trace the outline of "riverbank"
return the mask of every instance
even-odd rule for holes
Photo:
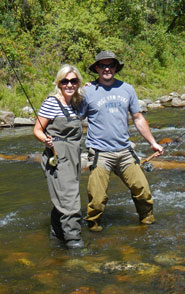
[[[185,107],[185,93],[181,94],[180,94],[176,92],[172,92],[168,95],[167,95],[157,98],[155,102],[150,99],[139,100],[142,112],[146,112],[150,110],[159,109],[166,108],[164,107],[169,107],[180,108]],[[35,123],[35,118],[33,118],[33,111],[31,107],[25,106],[22,110],[23,114],[23,117],[16,117],[14,113],[10,111],[8,111],[0,110],[0,127],[12,127],[29,126],[33,126]],[[87,123],[86,119],[83,123],[83,127],[85,128],[87,127]],[[30,117],[28,119],[27,116],[28,116]],[[26,117],[24,117],[25,114]]]

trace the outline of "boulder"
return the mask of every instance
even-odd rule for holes
[[[14,116],[13,112],[7,111],[0,111],[0,125],[7,125],[12,126],[14,124],[14,120],[15,116]]]
[[[139,100],[139,104],[141,108],[142,113],[143,112],[147,112],[147,105],[143,100]]]
[[[171,106],[176,107],[185,107],[185,100],[181,100],[180,98],[173,98],[171,104]]]
[[[168,95],[171,96],[173,97],[171,98],[176,97],[181,97],[179,96],[181,95],[176,92],[172,92]]]
[[[160,104],[162,103],[157,102],[156,103],[148,104],[148,108],[150,109],[154,109],[163,108],[165,107]]]
[[[145,105],[151,104],[154,102],[151,100],[152,99],[146,98],[142,100],[147,104]]]
[[[180,98],[181,100],[185,100],[185,94],[182,94]]]
[[[33,113],[33,109],[29,106],[26,106],[22,108],[22,112],[28,114],[32,114]]]
[[[14,126],[31,126],[35,124],[35,121],[32,119],[17,117],[14,119]]]

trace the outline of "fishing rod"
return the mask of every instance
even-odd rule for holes
[[[6,53],[6,52],[3,47],[2,44],[0,44],[2,52],[3,52],[14,73],[20,85],[22,90],[26,97],[35,115],[35,116],[39,123],[45,135],[48,137],[48,135],[41,122],[33,105],[27,93],[24,88],[18,75],[12,63]],[[53,157],[50,157],[49,160],[49,164],[52,166],[56,166],[58,162],[58,157],[55,149],[53,148],[55,147],[51,147],[51,149],[53,153]]]

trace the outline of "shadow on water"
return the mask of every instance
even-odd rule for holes
[[[104,229],[102,233],[90,233],[87,228],[86,223],[82,221],[83,238],[87,247],[81,250],[66,250],[62,244],[49,238],[49,229],[51,204],[48,193],[46,181],[39,164],[15,161],[8,161],[0,160],[0,201],[1,205],[0,214],[0,294],[28,293],[39,294],[79,294],[83,293],[96,294],[117,294],[121,293],[140,294],[181,294],[185,292],[185,259],[184,255],[185,247],[185,216],[184,212],[185,204],[185,170],[155,170],[151,173],[146,174],[149,181],[154,200],[156,223],[151,226],[140,225],[136,212],[128,191],[113,173],[108,191],[109,199],[102,221]],[[41,152],[43,146],[34,139],[30,128],[21,128],[23,129],[0,130],[0,153],[9,154],[19,154]],[[171,125],[171,121],[167,124],[166,112],[162,112],[160,124],[157,119],[155,123],[155,114],[147,115],[147,119],[151,120],[151,125],[154,135],[158,137],[176,136],[184,130],[184,112],[181,118],[176,114],[178,124]],[[86,212],[87,198],[86,187],[89,174],[87,171],[82,173],[81,186],[82,212],[84,217]],[[143,140],[139,137],[137,147],[139,153],[145,156],[151,152]],[[131,125],[131,136],[135,138],[135,130]],[[179,147],[173,146],[184,151],[184,142]],[[171,155],[167,154],[160,160],[164,160]],[[166,128],[162,125],[164,116]],[[179,159],[185,161],[183,157]]]

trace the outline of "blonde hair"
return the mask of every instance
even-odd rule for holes
[[[82,100],[83,89],[82,88],[82,81],[83,79],[79,71],[75,66],[67,64],[63,64],[56,76],[54,84],[55,84],[55,88],[54,89],[50,94],[51,95],[59,95],[61,94],[61,90],[59,87],[59,85],[62,79],[64,79],[68,73],[72,72],[75,74],[79,81],[78,84],[78,88],[71,100],[71,103],[74,108],[77,108],[80,103]]]

